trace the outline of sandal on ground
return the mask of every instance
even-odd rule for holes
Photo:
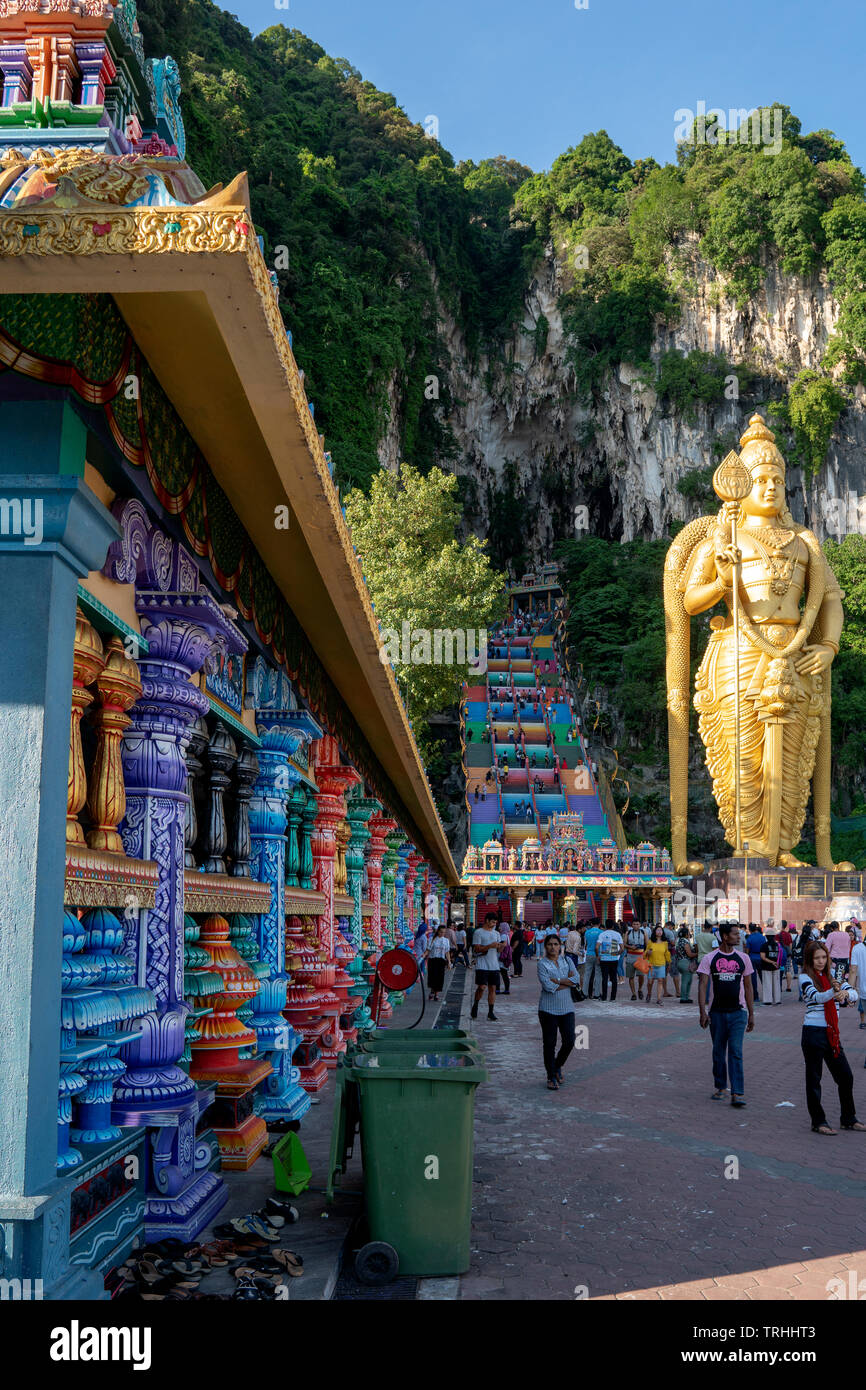
[[[303,1274],[304,1259],[294,1252],[281,1248],[272,1251],[272,1255],[275,1261],[291,1275],[297,1277]]]
[[[293,1224],[300,1220],[298,1208],[287,1201],[276,1198],[268,1198],[264,1209],[267,1219],[273,1224],[277,1225],[277,1218],[282,1218],[284,1223]]]
[[[251,1279],[259,1288],[276,1288],[281,1286],[284,1282],[282,1275],[279,1271],[269,1272],[250,1266],[243,1266],[234,1271],[235,1277],[239,1279]]]
[[[746,1108],[747,1103],[744,1097],[740,1096],[736,1097],[732,1094],[731,1101],[731,1105],[736,1108]]]
[[[255,1214],[244,1217],[234,1219],[215,1228],[215,1234],[222,1237],[237,1235],[253,1238],[258,1237],[268,1241],[275,1241],[279,1239],[279,1233],[275,1227],[265,1222]]]
[[[559,1089],[558,1083],[553,1079],[549,1078],[547,1082],[547,1089],[550,1090],[555,1091]]]
[[[135,1277],[138,1282],[152,1285],[165,1278],[170,1268],[164,1260],[147,1257],[138,1261],[133,1271]]]
[[[836,1131],[832,1129],[829,1125],[824,1124],[817,1126],[812,1126],[812,1132],[818,1134],[829,1136],[836,1134]]]
[[[711,1096],[712,1100],[722,1100],[728,1093],[726,1088],[720,1088],[713,1092]]]
[[[854,1123],[847,1125],[842,1125],[839,1127],[845,1130],[861,1132],[866,1131],[866,1124],[856,1121]]]
[[[224,1268],[228,1266],[229,1260],[235,1257],[235,1251],[230,1241],[216,1241],[199,1248],[197,1257],[210,1268]]]

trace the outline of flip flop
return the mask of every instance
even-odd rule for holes
[[[236,1218],[215,1228],[215,1234],[220,1237],[242,1236],[252,1238],[258,1237],[267,1241],[275,1241],[279,1239],[279,1233],[276,1228],[265,1222],[255,1214],[251,1214],[245,1217]]]
[[[303,1274],[303,1267],[304,1263],[302,1257],[289,1250],[279,1248],[272,1251],[272,1255],[275,1261],[293,1276],[298,1277]]]

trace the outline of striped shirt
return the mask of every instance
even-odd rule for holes
[[[806,1009],[803,1021],[803,1026],[826,1028],[826,1019],[824,1009],[825,1002],[834,1000],[834,988],[820,992],[809,975],[800,974],[799,981]],[[857,989],[846,988],[846,992],[851,1003],[856,1003],[858,998]]]
[[[558,988],[561,982],[568,980],[576,987],[580,982],[573,963],[566,957],[561,956],[555,961],[542,957],[537,963],[537,975],[542,988],[538,1011],[559,1015],[573,1011],[573,1002],[569,991]]]

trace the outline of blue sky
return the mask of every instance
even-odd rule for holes
[[[229,0],[224,6],[256,33],[276,22],[302,30],[335,57],[345,57],[379,88],[392,93],[414,121],[437,116],[441,141],[456,158],[481,158],[503,153],[538,169],[548,168],[557,154],[589,132],[604,128],[632,159],[650,154],[661,162],[673,159],[676,109],[697,110],[698,101],[727,110],[775,102],[787,103],[802,120],[804,131],[828,127],[845,140],[856,163],[866,165],[862,69],[866,38],[865,0],[726,0],[700,5],[690,0],[588,0],[588,9],[576,10],[574,0],[289,0],[288,8],[277,8],[275,0]]]

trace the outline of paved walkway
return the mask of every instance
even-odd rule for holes
[[[784,993],[781,1007],[756,1006],[756,1030],[745,1038],[746,1110],[711,1100],[710,1036],[699,1028],[697,1005],[681,1005],[672,997],[663,1008],[628,1002],[628,988],[615,1003],[586,1002],[577,1007],[577,1022],[586,1027],[585,1044],[568,1062],[562,1091],[546,1091],[536,1010],[539,990],[532,961],[508,998],[497,999],[498,1023],[469,1020],[466,1003],[462,1024],[477,1033],[492,1079],[478,1090],[472,1268],[460,1281],[460,1298],[791,1300],[855,1297],[858,1280],[866,1293],[866,1134],[843,1132],[833,1139],[812,1135],[805,1103],[800,1034],[802,1011],[795,993]],[[842,1013],[842,1038],[855,1073],[856,1095],[866,1119],[866,1032],[858,1031],[858,1015],[853,1008]],[[835,1086],[823,1091],[829,1120],[838,1122]]]

